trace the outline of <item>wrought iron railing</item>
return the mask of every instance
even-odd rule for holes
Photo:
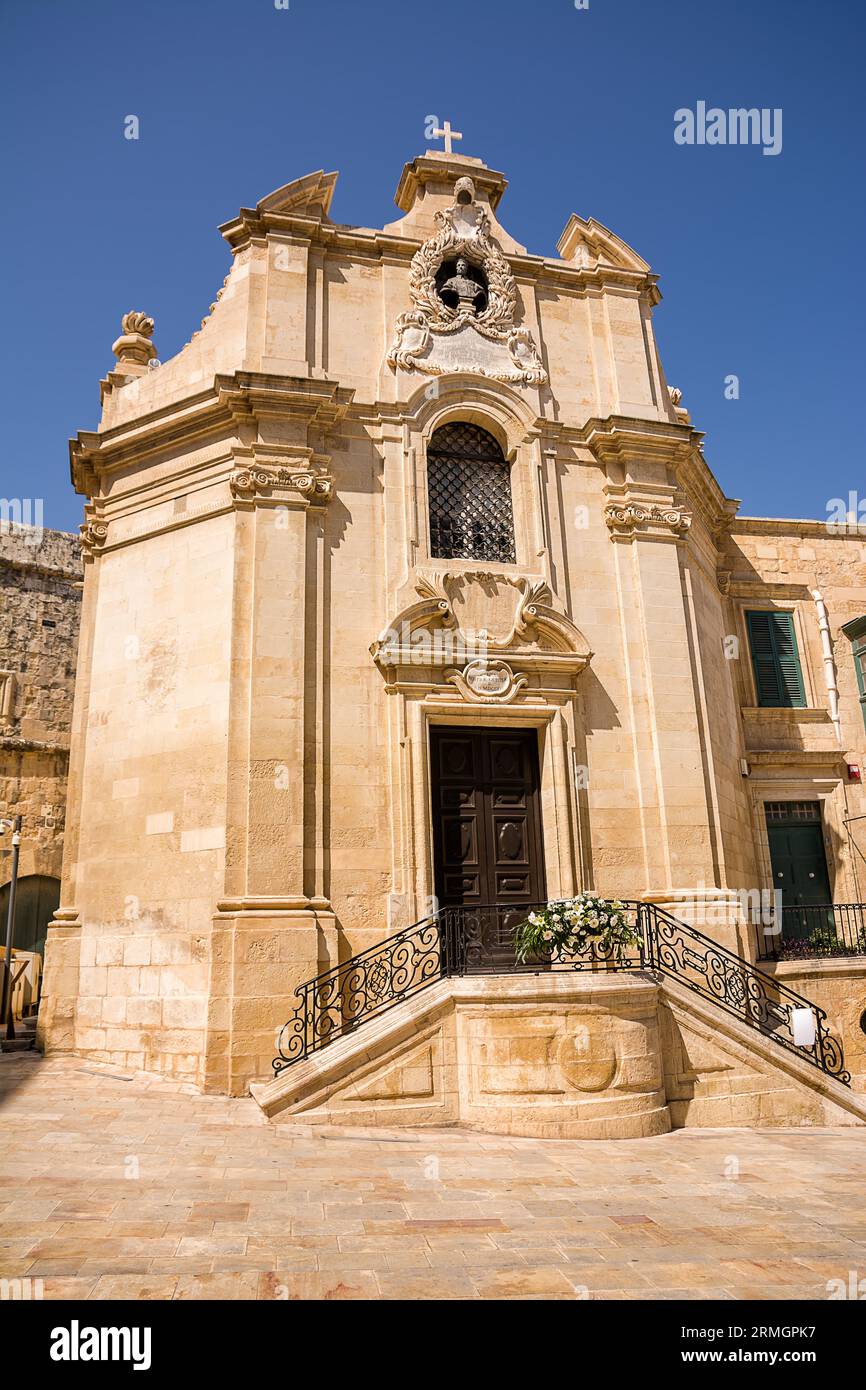
[[[799,959],[860,955],[866,954],[866,904],[857,903],[783,907],[777,921],[757,926],[758,960]]]
[[[315,1052],[337,1037],[343,1036],[361,1022],[378,1016],[440,979],[444,972],[440,913],[436,913],[356,955],[344,963],[299,986],[294,992],[300,1001],[278,1036],[278,1055],[273,1062],[275,1073]]]
[[[850,1073],[845,1069],[842,1045],[828,1030],[826,1012],[782,982],[760,970],[701,932],[652,904],[644,904],[641,909],[644,925],[644,955],[647,968],[671,977],[694,992],[713,1002],[785,1048],[846,1085],[850,1085]],[[815,1040],[809,1047],[795,1042],[794,1010],[811,1011],[814,1017]]]
[[[296,988],[298,1004],[279,1034],[275,1073],[303,1059],[449,975],[561,972],[588,970],[648,970],[671,977],[836,1079],[850,1085],[841,1046],[826,1027],[826,1013],[777,979],[761,971],[709,937],[654,905],[631,901],[622,904],[635,931],[636,944],[626,948],[588,943],[580,952],[520,962],[514,958],[513,930],[532,908],[547,904],[443,909]],[[815,1041],[807,1047],[795,1041],[793,1010],[810,1010],[814,1017]]]

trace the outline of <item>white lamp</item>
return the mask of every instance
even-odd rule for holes
[[[798,1046],[805,1047],[810,1047],[815,1044],[817,1033],[815,1014],[813,1008],[791,1007],[791,1023],[794,1043]]]

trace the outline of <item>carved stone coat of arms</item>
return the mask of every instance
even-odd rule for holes
[[[435,376],[453,372],[471,372],[502,381],[532,385],[544,384],[548,378],[530,330],[516,322],[519,305],[517,287],[509,264],[491,235],[488,213],[476,204],[473,180],[465,175],[455,183],[455,204],[435,215],[439,231],[422,245],[413,257],[409,290],[413,307],[397,317],[394,340],[387,359],[390,366]]]

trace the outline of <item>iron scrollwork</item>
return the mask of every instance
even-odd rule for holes
[[[654,905],[644,904],[641,908],[644,925],[647,965],[675,979],[696,993],[722,1007],[780,1045],[846,1085],[850,1085],[851,1075],[845,1067],[841,1044],[828,1029],[826,1012],[776,978],[766,974],[696,929]],[[815,1018],[816,1032],[815,1041],[809,1048],[794,1042],[792,1013],[794,1009],[810,1009]]]
[[[335,1038],[344,1035],[366,1019],[377,1016],[437,980],[442,975],[442,951],[438,913],[411,926],[335,968],[299,986],[294,992],[299,1002],[278,1036],[278,1054],[272,1064],[275,1073],[318,1050]]]

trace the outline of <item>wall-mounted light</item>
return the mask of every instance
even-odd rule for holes
[[[794,1045],[802,1047],[810,1047],[815,1044],[817,1033],[814,1009],[791,1007],[791,1023]]]

